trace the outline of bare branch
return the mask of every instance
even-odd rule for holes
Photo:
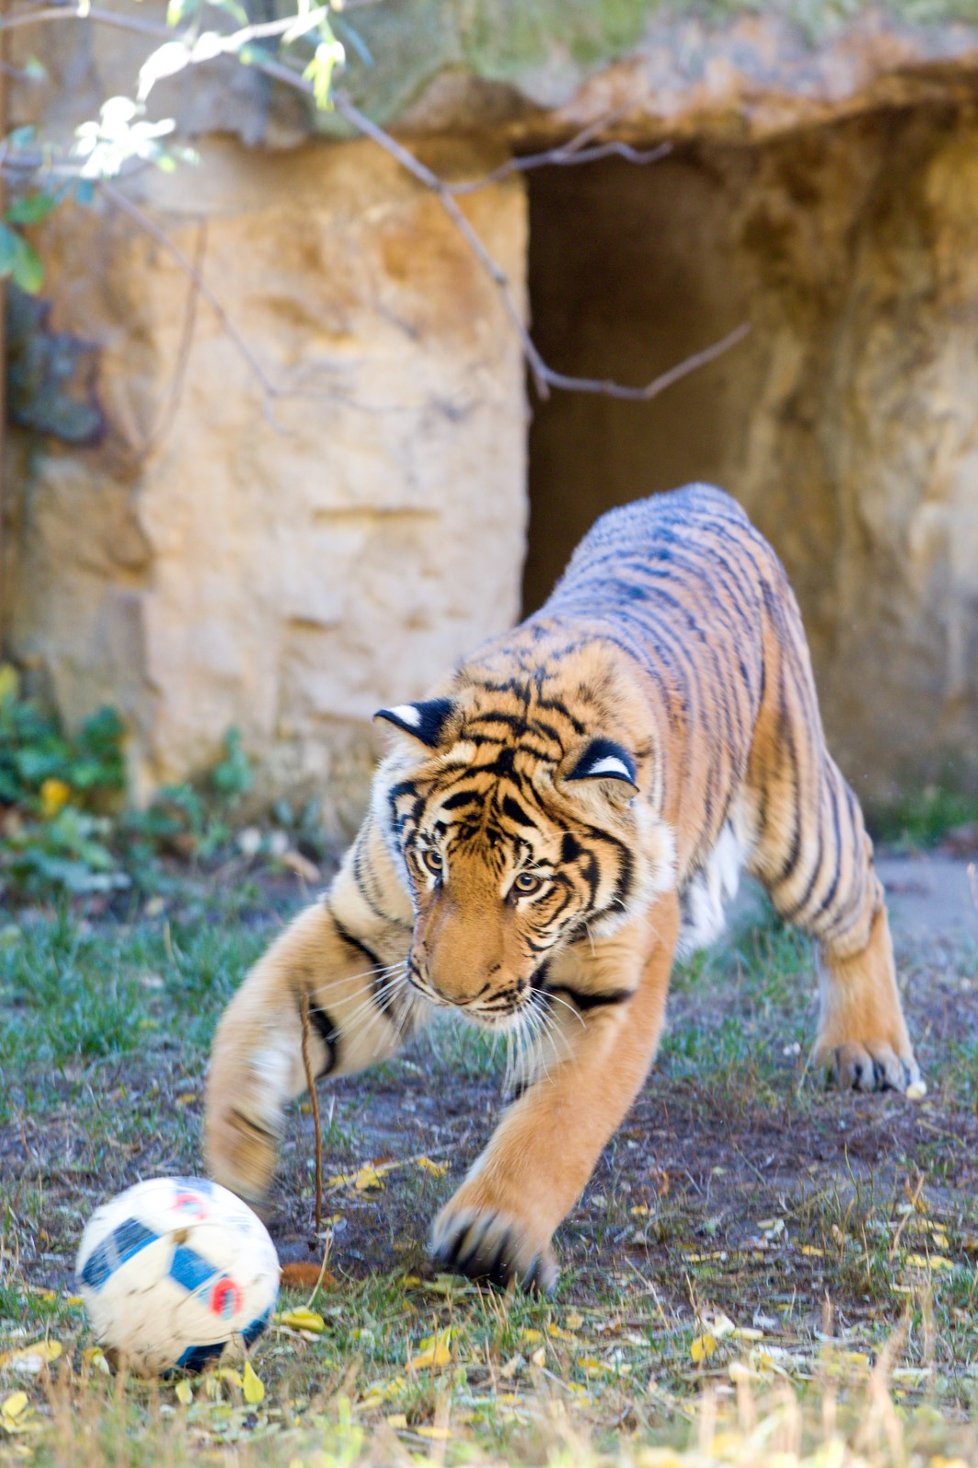
[[[613,119],[603,118],[593,123],[567,143],[544,152],[511,159],[482,179],[453,184],[441,179],[387,131],[361,111],[344,91],[333,93],[335,110],[356,132],[374,142],[428,190],[434,194],[499,292],[502,305],[516,332],[539,396],[549,398],[550,388],[609,396],[626,401],[648,401],[685,376],[712,361],[742,340],[751,331],[748,322],[641,386],[631,386],[610,380],[577,377],[559,372],[547,364],[527,329],[510,280],[457,203],[457,198],[511,175],[550,164],[575,165],[617,155],[634,164],[647,165],[663,158],[672,146],[668,142],[643,152],[619,140],[588,145]],[[273,383],[213,292],[207,287],[189,259],[143,211],[110,183],[99,184],[109,198],[145,228],[190,274],[261,385],[266,398],[284,395]],[[86,10],[79,0],[73,5],[45,6],[0,20],[0,32],[20,26],[74,17],[132,31],[157,40],[174,39],[173,29],[141,19],[94,7]],[[246,65],[310,97],[314,95],[313,83],[292,66],[262,54],[250,54]],[[270,22],[235,34],[235,41],[285,32],[290,22]],[[191,64],[204,64],[217,56],[191,57]]]
[[[566,166],[596,162],[611,156],[619,156],[634,165],[643,166],[657,162],[672,153],[672,142],[664,142],[649,150],[638,150],[625,142],[611,141],[588,148],[574,148],[572,143],[537,153],[514,156],[491,172],[477,179],[444,185],[448,193],[459,196],[473,193],[516,173],[524,173],[541,167],[553,165]]]
[[[576,377],[558,372],[547,364],[528,331],[514,296],[508,276],[486,247],[458,204],[449,186],[383,129],[359,110],[343,92],[336,92],[335,107],[360,133],[374,141],[435,194],[498,289],[505,309],[517,332],[538,392],[546,400],[552,387],[584,393],[601,394],[627,401],[649,401],[680,379],[723,354],[749,333],[750,323],[742,323],[729,334],[641,386],[630,386],[607,380]]]

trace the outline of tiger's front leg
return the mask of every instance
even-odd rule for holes
[[[582,1192],[605,1145],[618,1127],[643,1082],[658,1045],[678,927],[678,903],[674,892],[659,897],[647,916],[607,939],[555,966],[547,982],[556,999],[555,1013],[577,993],[576,1016],[564,1015],[558,1037],[543,1056],[537,1078],[507,1112],[466,1179],[435,1220],[429,1241],[433,1258],[441,1267],[502,1285],[515,1277],[526,1286],[549,1292],[557,1278],[557,1267],[550,1245],[553,1233]]]
[[[307,1013],[310,1068],[314,1076],[355,1072],[392,1055],[428,1019],[429,1005],[408,986],[405,960],[411,932],[396,923],[361,922],[348,874],[341,872],[327,896],[297,916],[250,972],[222,1015],[212,1048],[205,1105],[205,1156],[209,1174],[244,1198],[257,1201],[266,1193],[276,1167],[286,1105],[307,1088],[303,1055],[303,1011]]]

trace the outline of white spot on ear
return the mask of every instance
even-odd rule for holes
[[[604,775],[623,778],[629,782],[633,780],[632,772],[622,760],[615,756],[605,755],[598,759],[583,772],[588,777],[596,777]]]
[[[423,719],[418,708],[412,704],[392,706],[388,711],[393,718],[413,728],[419,728]]]

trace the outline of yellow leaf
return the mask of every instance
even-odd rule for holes
[[[414,1287],[420,1285],[422,1282],[420,1277],[412,1274],[409,1274],[404,1276],[401,1282],[403,1287],[406,1288]]]
[[[949,1270],[955,1268],[952,1260],[944,1256],[938,1255],[925,1256],[920,1254],[912,1254],[907,1256],[907,1265],[915,1268],[928,1269],[933,1271],[942,1270]]]
[[[255,1372],[250,1362],[246,1359],[242,1374],[244,1399],[250,1405],[256,1405],[264,1399],[265,1393],[264,1384]]]
[[[582,1356],[577,1358],[577,1365],[589,1374],[603,1370],[602,1363],[598,1359],[592,1356]]]
[[[540,1346],[531,1354],[530,1358],[531,1364],[539,1368],[544,1366],[546,1359],[546,1354],[544,1346]]]
[[[572,1312],[566,1316],[566,1322],[568,1329],[575,1331],[580,1329],[583,1324],[583,1317],[577,1312]]]
[[[53,819],[64,807],[70,799],[72,791],[70,786],[64,781],[54,777],[49,777],[43,781],[40,790],[40,799],[41,813],[44,819]]]
[[[15,1420],[25,1409],[28,1405],[28,1398],[26,1393],[22,1391],[16,1391],[8,1396],[3,1402],[0,1408],[0,1415],[5,1425]]]
[[[49,1340],[35,1343],[0,1355],[0,1366],[11,1365],[15,1368],[33,1374],[39,1373],[43,1366],[61,1357],[62,1349],[60,1342]]]
[[[650,1211],[648,1206],[643,1204],[642,1204],[632,1206],[629,1211],[631,1215],[637,1217],[643,1217],[648,1216]]]
[[[449,1440],[451,1436],[451,1432],[449,1428],[441,1426],[428,1426],[422,1425],[415,1430],[419,1436],[436,1441],[445,1441]]]
[[[403,1429],[407,1427],[407,1416],[403,1413],[394,1413],[387,1416],[385,1420],[388,1426],[395,1429]]]
[[[450,1346],[452,1329],[448,1327],[432,1336],[421,1341],[419,1353],[406,1363],[408,1371],[447,1365],[452,1360]]]
[[[416,1159],[417,1166],[423,1170],[428,1172],[435,1177],[440,1178],[446,1175],[449,1169],[447,1164],[443,1164],[437,1163],[425,1156]]]
[[[288,1311],[279,1314],[276,1318],[278,1323],[293,1329],[309,1331],[318,1334],[325,1330],[325,1322],[323,1316],[305,1306],[297,1306]]]
[[[543,1334],[539,1330],[531,1328],[525,1328],[522,1333],[522,1337],[523,1341],[529,1344],[534,1344],[543,1341]]]
[[[806,1256],[813,1257],[824,1257],[825,1251],[821,1248],[811,1245],[806,1244],[801,1246],[801,1253]]]
[[[690,1349],[691,1358],[694,1363],[699,1364],[713,1355],[716,1349],[716,1338],[711,1334],[707,1333],[694,1339]]]
[[[378,1170],[370,1165],[361,1168],[357,1173],[354,1180],[354,1188],[360,1192],[383,1189],[385,1185],[384,1181]]]
[[[189,1406],[193,1399],[193,1390],[189,1381],[185,1379],[178,1382],[174,1388],[175,1396],[180,1403],[185,1406]]]
[[[0,704],[12,698],[16,698],[19,692],[20,679],[17,671],[10,663],[2,663],[0,667]]]
[[[229,1367],[217,1367],[210,1375],[217,1380],[226,1382],[240,1389],[243,1385],[242,1376],[236,1369]]]
[[[175,1100],[177,1105],[184,1107],[194,1102],[197,1098],[196,1091],[187,1091],[176,1096]]]
[[[83,1296],[76,1294],[70,1294],[65,1297],[65,1304],[74,1307],[82,1306],[84,1303]]]
[[[573,1341],[574,1337],[572,1333],[563,1329],[551,1321],[547,1326],[547,1332],[551,1337],[567,1341]]]
[[[362,1192],[374,1189],[382,1189],[385,1185],[381,1174],[390,1168],[381,1169],[370,1164],[366,1164],[353,1173],[334,1175],[328,1179],[328,1187],[347,1187],[352,1185],[356,1190]]]

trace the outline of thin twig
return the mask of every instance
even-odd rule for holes
[[[193,258],[193,271],[188,282],[188,292],[176,361],[170,383],[165,395],[156,421],[142,447],[142,453],[146,453],[159,441],[172,425],[182,397],[194,334],[196,319],[196,307],[200,292],[200,281],[207,240],[207,221],[201,217],[198,224],[197,238]]]
[[[620,156],[633,165],[643,166],[658,162],[672,152],[672,142],[665,142],[647,150],[638,150],[623,141],[611,141],[588,148],[574,148],[572,143],[538,153],[514,156],[487,174],[476,179],[443,185],[447,192],[455,196],[467,195],[501,181],[515,173],[523,173],[549,165],[568,166],[595,162],[611,156]]]
[[[267,399],[283,396],[282,390],[271,381],[251,347],[234,323],[220,300],[206,283],[193,261],[157,223],[138,205],[107,179],[102,179],[97,182],[101,192],[123,213],[134,220],[149,236],[155,240],[178,262],[215,313],[223,329],[235,345],[260,385]]]
[[[308,1093],[310,1098],[314,1127],[315,1159],[315,1231],[318,1238],[322,1225],[322,1206],[323,1184],[322,1143],[319,1106],[314,1077],[312,1073],[309,1052],[310,1022],[309,1016],[310,1002],[308,994],[303,996],[301,1013],[302,1027],[302,1040],[301,1051]]]

